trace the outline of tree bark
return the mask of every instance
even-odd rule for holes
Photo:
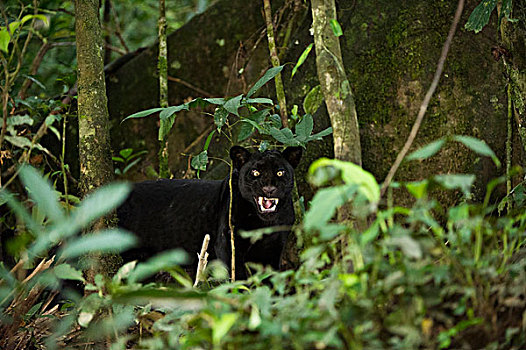
[[[318,76],[333,129],[334,150],[335,158],[341,160],[350,161],[361,166],[361,150],[357,114],[353,95],[344,69],[340,46],[338,37],[334,34],[330,24],[330,20],[336,20],[336,10],[334,0],[312,0],[312,6],[313,24],[317,71]]]
[[[109,121],[104,73],[102,36],[98,13],[99,0],[75,0],[75,6],[78,74],[78,105],[79,139],[80,177],[80,190],[84,196],[93,189],[111,181],[113,177],[113,168],[111,160],[110,138],[108,129]]]
[[[168,52],[167,47],[166,29],[167,25],[166,19],[165,0],[159,0],[158,38],[159,42],[158,68],[159,74],[159,103],[160,107],[165,108],[169,106],[168,99],[168,63],[167,56]],[[170,173],[168,165],[168,136],[165,136],[163,140],[160,140],[159,161],[159,178],[170,178]],[[161,119],[160,124],[164,123]]]

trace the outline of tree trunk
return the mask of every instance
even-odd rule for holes
[[[102,38],[98,12],[99,0],[75,0],[75,7],[77,46],[78,78],[78,105],[79,139],[80,177],[80,189],[83,195],[113,179],[113,169],[111,158],[110,140],[108,127],[109,122],[104,74]]]
[[[336,20],[336,10],[334,0],[312,0],[313,27],[316,52],[316,63],[318,76],[333,129],[334,153],[336,159],[348,161],[361,165],[361,148],[356,108],[350,85],[344,69],[340,46],[338,37],[334,34],[330,24],[330,20]]]

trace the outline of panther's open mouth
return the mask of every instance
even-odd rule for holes
[[[261,213],[267,213],[274,212],[276,211],[279,199],[277,198],[273,198],[261,197],[262,196],[255,198],[258,208]]]

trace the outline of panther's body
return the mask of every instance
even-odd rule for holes
[[[145,259],[164,250],[180,247],[187,251],[193,259],[189,266],[195,269],[195,253],[199,251],[205,234],[210,234],[211,240],[208,251],[210,255],[209,260],[219,258],[230,267],[230,257],[229,200],[230,196],[229,177],[216,181],[194,180],[166,180],[148,181],[136,184],[128,199],[117,211],[120,226],[133,232],[140,238],[139,248],[123,255],[125,259]],[[232,176],[232,222],[235,232],[236,260],[236,278],[246,278],[245,262],[252,262],[270,265],[276,269],[280,268],[280,258],[289,230],[285,229],[265,236],[254,244],[238,235],[239,230],[247,231],[266,227],[291,226],[295,221],[291,193],[293,185],[294,168],[298,163],[302,153],[300,148],[288,148],[283,153],[272,151],[252,153],[241,147],[235,146],[229,151],[235,167]]]

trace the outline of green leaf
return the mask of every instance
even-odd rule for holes
[[[313,129],[313,119],[311,115],[310,114],[306,114],[301,120],[297,125],[296,123],[295,129],[298,140],[302,142],[306,141],[309,137],[310,136]]]
[[[498,0],[482,0],[482,2],[474,9],[465,25],[465,29],[472,30],[476,33],[480,32],[485,25],[489,22],[490,17],[498,2]]]
[[[222,339],[228,332],[232,327],[238,318],[240,316],[236,313],[228,313],[220,316],[219,319],[216,319],[213,325],[212,334],[213,345],[219,345]]]
[[[5,51],[3,52],[8,53],[8,47],[10,40],[10,36],[6,28],[0,30],[0,50]]]
[[[333,131],[332,127],[330,127],[318,133],[311,135],[308,140],[311,141],[320,140],[324,137],[331,134]]]
[[[206,151],[207,151],[211,142],[212,138],[216,131],[217,130],[212,130],[210,134],[208,136],[205,142],[204,148],[202,148]]]
[[[26,208],[16,199],[14,195],[4,188],[0,190],[0,203],[4,204],[5,202],[11,208],[16,215],[34,234],[39,235],[43,232],[43,227],[38,224],[33,218]]]
[[[10,126],[29,125],[33,125],[34,121],[30,116],[26,115],[15,115],[7,118],[7,125]]]
[[[228,112],[233,114],[239,117],[238,110],[241,106],[241,101],[243,97],[243,95],[242,94],[228,100],[223,106]]]
[[[445,143],[445,139],[439,139],[425,146],[420,148],[412,153],[405,158],[408,160],[421,160],[429,158],[436,154],[442,147]]]
[[[306,230],[317,229],[322,230],[329,220],[334,216],[336,209],[351,199],[357,190],[357,185],[340,185],[321,189],[316,193],[310,204],[310,209],[306,212],[303,224]]]
[[[301,143],[294,139],[294,135],[290,129],[286,128],[280,130],[274,127],[270,127],[270,135],[276,139],[277,141],[289,146],[297,146]]]
[[[51,185],[45,180],[42,177],[38,171],[29,165],[24,165],[20,171],[20,176],[24,184],[28,189],[29,195],[37,205],[39,210],[44,213],[47,217],[55,223],[61,221],[64,217],[64,213],[59,204],[57,195]]]
[[[239,131],[238,138],[238,142],[244,141],[245,140],[251,136],[254,131],[254,127],[249,123],[253,121],[251,121],[249,122],[245,120],[247,122],[242,123]]]
[[[269,81],[275,77],[275,76],[281,72],[284,66],[280,66],[271,68],[264,74],[262,78],[259,79],[249,91],[246,96],[248,98],[250,97],[258,90]]]
[[[127,117],[121,121],[121,123],[129,119],[133,119],[145,117],[160,111],[164,110],[164,108],[163,108],[157,107],[159,108],[155,108],[142,111],[135,113]]]
[[[208,159],[207,150],[204,150],[196,156],[192,158],[191,163],[192,168],[193,168],[200,171],[206,171],[206,167],[208,162]]]
[[[455,140],[462,143],[473,151],[481,155],[491,157],[496,166],[500,167],[501,163],[489,146],[482,140],[469,136],[456,135],[452,138]]]
[[[304,63],[313,47],[313,43],[311,43],[303,52],[300,56],[296,64],[293,69],[291,74],[291,78],[294,76],[298,68]]]
[[[350,162],[346,162],[334,159],[320,158],[310,165],[309,174],[312,176],[317,169],[321,167],[334,167],[340,170],[341,172],[342,179],[346,184],[358,186],[358,191],[364,195],[371,203],[377,203],[380,198],[380,188],[373,175],[363,169],[359,166]]]
[[[273,105],[274,103],[271,99],[267,98],[249,98],[251,99],[246,99],[246,101],[244,102],[251,104],[268,104]]]
[[[127,149],[122,149],[119,153],[124,159],[128,159],[132,154],[133,152],[133,148],[125,148]]]
[[[419,199],[423,197],[427,192],[427,190],[429,182],[426,178],[425,180],[412,182],[405,184],[406,187],[409,192],[417,199]]]
[[[343,35],[343,32],[341,27],[339,23],[336,19],[331,19],[330,21],[330,25],[334,35],[337,37]]]
[[[133,234],[121,229],[109,229],[83,235],[69,242],[60,250],[59,255],[64,258],[69,259],[78,257],[89,253],[98,252],[110,252],[119,253],[128,249],[136,245],[137,239]]]
[[[215,110],[214,117],[214,122],[216,126],[218,131],[220,131],[222,127],[226,124],[229,113],[226,109],[225,107],[221,106]],[[237,114],[237,109],[236,112]]]
[[[169,133],[172,128],[175,121],[176,114],[172,114],[164,118],[160,118],[160,125],[158,133],[158,140],[161,141],[165,140],[165,139]]]
[[[22,18],[21,23],[22,24],[23,24],[29,20],[34,19],[38,19],[42,21],[47,25],[49,25],[49,21],[47,17],[45,15],[39,14],[35,14],[37,15],[26,15]]]
[[[303,108],[305,112],[312,115],[313,114],[317,111],[322,104],[324,98],[323,94],[321,90],[321,85],[317,85],[310,90],[305,97],[304,101],[303,102]]]
[[[53,269],[54,272],[57,277],[64,280],[77,280],[82,282],[86,282],[81,271],[74,268],[71,265],[67,264],[60,264]]]
[[[418,259],[422,259],[422,250],[418,242],[408,235],[403,235],[401,236],[391,237],[387,240],[387,244],[398,247],[402,250],[403,254],[410,258]]]
[[[446,189],[459,189],[466,195],[468,195],[475,180],[475,175],[469,174],[446,174],[442,175],[437,175],[432,178]]]

